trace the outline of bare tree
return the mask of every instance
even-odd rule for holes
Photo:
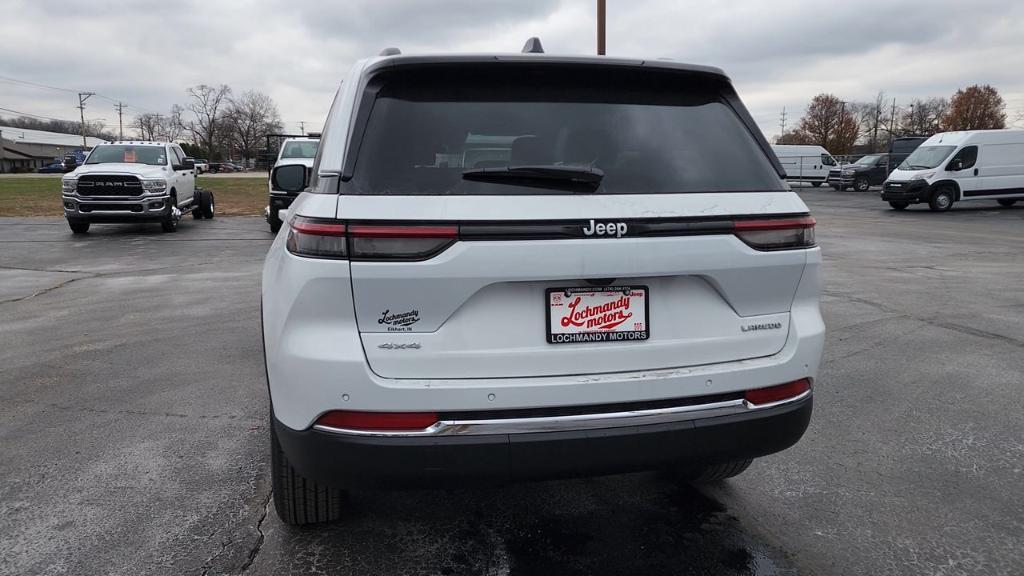
[[[813,139],[807,134],[798,129],[795,129],[784,133],[777,138],[776,144],[802,145],[811,144]]]
[[[871,152],[877,152],[885,150],[889,139],[889,128],[891,121],[891,109],[887,105],[885,91],[880,91],[872,102],[857,104],[852,106],[859,119],[861,131],[865,138],[865,143]]]
[[[859,134],[859,128],[857,120],[852,110],[847,108],[844,102],[832,94],[819,94],[813,98],[804,116],[801,120],[798,130],[808,136],[810,142],[824,147],[834,154],[847,154],[852,148]]]
[[[926,100],[918,99],[912,101],[903,117],[901,125],[898,131],[902,136],[930,136],[942,130],[942,119],[948,113],[949,101],[944,98],[930,98]]]
[[[163,127],[163,119],[160,114],[150,113],[144,113],[136,116],[129,126],[136,130],[138,137],[142,140],[152,141],[162,139]]]
[[[231,100],[227,111],[224,117],[224,133],[230,142],[232,148],[240,154],[245,161],[255,157],[267,134],[281,131],[281,120],[275,103],[269,96],[260,92],[250,90],[242,94],[239,98]]]
[[[219,142],[219,131],[222,125],[222,115],[232,91],[230,87],[223,84],[217,87],[202,84],[197,86],[188,88],[186,92],[190,98],[187,108],[194,115],[194,120],[189,120],[185,126],[191,134],[194,144],[207,151],[212,157],[216,157],[216,149]]]
[[[1006,127],[1005,102],[996,89],[989,85],[974,85],[957,91],[950,100],[949,109],[943,120],[943,129],[950,130],[1001,129]]]

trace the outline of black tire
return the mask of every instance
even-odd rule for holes
[[[900,211],[904,210],[909,206],[908,202],[891,201],[889,204],[894,210]]]
[[[177,227],[177,218],[174,217],[173,210],[177,205],[177,201],[176,194],[172,192],[171,196],[169,198],[169,208],[168,213],[165,218],[161,222],[161,227],[164,233],[172,233],[176,231]]]
[[[206,219],[213,219],[215,214],[215,202],[213,193],[207,190],[203,190],[199,192],[199,202],[198,209],[201,213],[201,216]]]
[[[193,208],[191,212],[193,219],[198,220],[202,219],[203,217],[199,202],[200,202],[199,192],[197,191],[193,199]]]
[[[305,478],[291,466],[277,439],[273,423],[271,423],[272,481],[272,493],[275,509],[282,522],[291,525],[303,525],[335,521],[341,518],[345,496],[344,491],[327,486],[323,486]]]
[[[952,206],[955,201],[955,195],[953,190],[948,187],[944,187],[937,190],[929,201],[929,206],[932,211],[948,211]]]
[[[834,184],[830,186],[836,191],[840,191],[842,190],[842,186],[840,185]]]
[[[68,223],[71,230],[75,234],[83,234],[87,233],[90,227],[90,222],[86,221],[77,221],[69,220]]]
[[[816,188],[820,187],[822,184],[822,182],[811,182],[812,186]]]
[[[1016,199],[999,199],[997,200],[1000,205],[1004,207],[1010,207],[1014,205],[1017,201]]]
[[[691,468],[683,468],[671,470],[671,474],[679,481],[691,483],[706,483],[717,482],[737,476],[749,468],[754,459],[747,459]]]
[[[268,221],[270,228],[271,232],[275,234],[279,231],[282,225],[282,221],[279,217],[279,210],[271,210],[268,217]]]
[[[855,178],[853,185],[854,190],[859,192],[863,192],[868,191],[870,187],[870,183],[867,177],[862,177]]]

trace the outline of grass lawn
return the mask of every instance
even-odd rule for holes
[[[60,195],[60,175],[52,177],[8,177],[0,178],[0,216],[63,216]],[[217,215],[234,215],[261,216],[267,203],[267,179],[263,177],[208,177],[200,176],[197,180],[197,185],[215,192]]]

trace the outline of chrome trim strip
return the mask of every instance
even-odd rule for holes
[[[314,425],[313,429],[323,432],[360,436],[389,437],[423,437],[510,434],[586,430],[683,422],[730,415],[749,413],[800,401],[811,395],[811,389],[797,396],[777,402],[755,405],[741,399],[705,404],[646,410],[606,413],[544,417],[470,420],[441,420],[426,429],[410,431],[372,431],[336,428],[322,425]]]

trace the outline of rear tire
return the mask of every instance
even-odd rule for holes
[[[74,234],[83,234],[87,233],[90,227],[90,222],[86,221],[75,221],[69,220],[68,223],[71,230]]]
[[[953,204],[955,197],[953,190],[947,187],[943,187],[936,191],[929,201],[929,206],[932,211],[949,211]]]
[[[899,211],[905,210],[909,206],[909,202],[902,202],[892,201],[888,203],[892,209]]]
[[[285,523],[291,525],[302,525],[335,521],[341,518],[345,496],[344,491],[319,484],[305,478],[291,466],[277,439],[273,421],[271,427],[272,479],[272,493],[275,509],[280,519]]]
[[[676,480],[689,483],[708,483],[717,482],[737,476],[749,468],[754,459],[747,459],[697,467],[688,467],[671,470],[671,473]]]
[[[1016,199],[999,199],[998,202],[1001,206],[1006,207],[1010,207],[1014,205],[1017,201]]]
[[[207,190],[200,191],[198,210],[201,212],[201,217],[208,219],[213,219],[215,214],[215,200],[212,192]]]
[[[870,187],[870,183],[867,177],[859,177],[855,179],[853,186],[854,190],[861,192],[868,191]]]
[[[270,227],[271,232],[275,234],[279,231],[282,225],[282,221],[279,217],[279,213],[276,209],[269,212],[268,222]]]

